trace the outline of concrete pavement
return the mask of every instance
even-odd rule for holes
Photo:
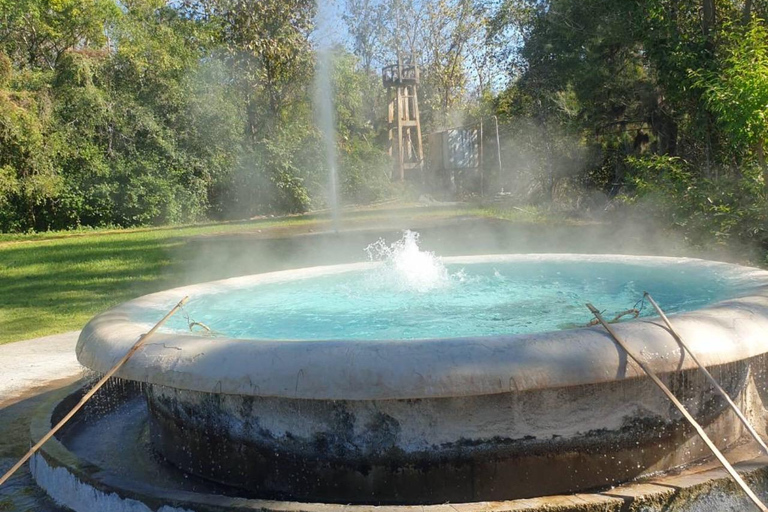
[[[78,378],[82,373],[83,369],[76,359],[75,348],[80,331],[63,333],[34,339],[0,345],[0,408],[27,394],[35,389],[47,386],[54,382]]]

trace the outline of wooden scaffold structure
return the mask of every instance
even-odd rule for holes
[[[412,178],[421,182],[424,157],[418,103],[419,70],[413,59],[403,60],[398,53],[398,63],[382,67],[382,76],[383,84],[388,92],[389,153],[393,160],[394,167],[392,176],[392,180],[401,181]]]

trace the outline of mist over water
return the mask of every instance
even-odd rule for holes
[[[691,310],[733,296],[743,289],[744,283],[705,266],[623,263],[619,261],[538,260],[492,261],[481,263],[447,264],[434,254],[420,249],[418,232],[406,231],[402,238],[390,244],[381,238],[364,249],[376,265],[368,270],[357,270],[234,289],[229,292],[195,296],[186,307],[191,317],[224,336],[248,339],[302,339],[313,340],[346,339],[412,339],[525,334],[585,326],[592,318],[584,303],[591,302],[611,316],[636,306],[646,289],[671,313]],[[177,317],[169,321],[169,328],[189,332],[184,320]],[[652,309],[648,308],[640,314],[649,315]]]

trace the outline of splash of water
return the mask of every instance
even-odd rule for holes
[[[388,245],[384,239],[380,239],[364,248],[370,260],[383,262],[383,271],[376,271],[375,280],[380,283],[402,291],[427,292],[448,286],[451,282],[451,278],[444,264],[431,252],[419,249],[419,233],[406,230],[400,240]]]

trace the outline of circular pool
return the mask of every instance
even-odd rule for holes
[[[637,306],[642,318],[616,325],[617,332],[646,359],[722,447],[736,443],[742,428],[663,327],[638,302],[646,290],[669,312],[676,327],[729,393],[747,407],[763,431],[762,384],[754,381],[765,365],[763,354],[768,351],[768,272],[691,258],[561,255],[505,255],[436,259],[429,256],[261,274],[174,289],[133,300],[94,318],[83,331],[77,349],[79,362],[100,373],[109,369],[148,328],[184,295],[192,296],[188,306],[119,371],[122,378],[145,383],[152,446],[162,457],[185,471],[264,497],[351,503],[431,503],[507,499],[577,491],[611,484],[686,464],[707,454],[678,413],[599,327],[585,327],[591,316],[583,303],[592,302],[609,316]],[[191,319],[211,327],[215,336],[189,333]]]

